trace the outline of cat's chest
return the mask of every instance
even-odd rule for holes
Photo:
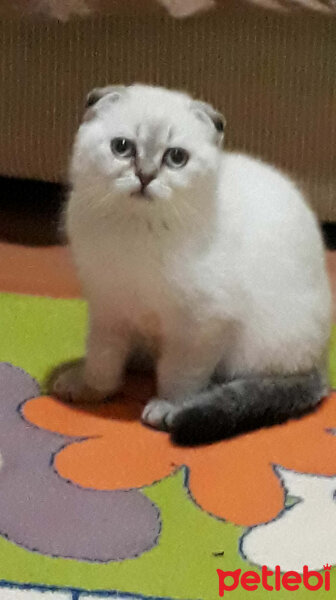
[[[85,253],[81,253],[79,257],[79,268],[84,287],[91,295],[98,296],[114,308],[118,307],[119,311],[128,314],[130,318],[140,320],[143,326],[150,327],[152,316],[162,310],[167,310],[170,305],[176,303],[177,297],[175,288],[174,277],[168,265],[158,256],[141,248],[126,248],[121,244],[115,246],[95,248]]]
[[[214,294],[214,289],[217,284],[207,261],[198,261],[190,251],[184,252],[173,247],[168,249],[152,244],[147,239],[141,242],[137,239],[125,240],[118,236],[111,241],[98,240],[83,252],[78,253],[80,262],[79,266],[85,288],[96,296],[101,298],[116,310],[138,324],[141,329],[158,329],[153,324],[153,315],[158,315],[162,318],[178,319],[196,312],[197,318],[201,317],[203,307],[208,314]]]

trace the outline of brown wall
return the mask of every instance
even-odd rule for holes
[[[252,153],[271,161],[294,174],[308,190],[313,204],[323,219],[336,219],[336,19],[309,13],[286,16],[246,8],[227,0],[219,10],[185,21],[172,20],[164,11],[154,9],[147,14],[138,3],[128,2],[129,11],[117,11],[110,16],[98,16],[65,24],[48,21],[2,18],[0,22],[0,174],[58,181],[66,175],[67,156],[82,110],[83,99],[90,88],[108,83],[141,81],[185,89],[211,102],[224,112],[227,119],[227,146]]]

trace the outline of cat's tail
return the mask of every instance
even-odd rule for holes
[[[206,391],[186,401],[182,408],[176,414],[172,421],[170,428],[173,441],[181,445],[193,445],[213,442],[224,439],[262,427],[266,427],[282,423],[292,418],[296,418],[314,409],[328,392],[328,388],[325,379],[316,369],[309,373],[269,377],[255,376],[244,379],[238,379],[228,383],[215,385]]]

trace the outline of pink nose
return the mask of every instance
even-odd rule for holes
[[[140,181],[143,190],[144,189],[149,185],[149,183],[155,178],[155,174],[153,173],[143,173],[142,171],[138,171],[136,174]]]

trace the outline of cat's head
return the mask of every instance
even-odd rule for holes
[[[96,89],[89,94],[87,101],[87,109],[76,139],[72,168],[73,184],[82,179],[89,185],[96,185],[122,199],[126,197],[135,203],[154,206],[170,199],[212,193],[221,153],[220,148],[223,140],[224,120],[209,104],[196,101],[186,94],[165,89],[137,84],[128,87],[118,86]]]

